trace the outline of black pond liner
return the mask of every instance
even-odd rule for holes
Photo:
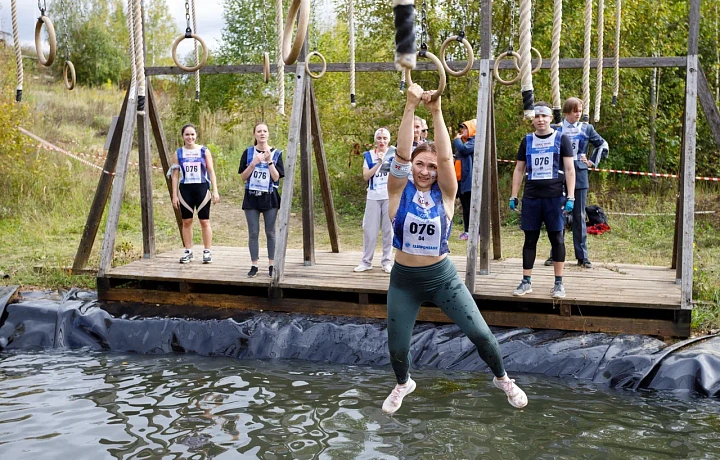
[[[207,356],[224,356],[242,359],[296,359],[343,364],[389,366],[385,322],[380,320],[259,312],[236,312],[222,310],[233,317],[222,319],[199,319],[172,317],[129,317],[121,314],[123,306],[99,303],[94,292],[72,290],[62,295],[45,292],[23,292],[19,302],[8,304],[0,320],[0,349],[15,350],[46,348],[79,348],[148,354],[191,353]],[[701,396],[720,397],[720,335],[694,338],[668,346],[663,342],[649,336],[544,330],[492,328],[500,344],[508,372],[581,379],[618,388],[686,391]],[[411,348],[414,367],[461,371],[489,371],[472,344],[454,324],[419,323],[415,326]],[[181,307],[169,307],[164,311],[182,314],[184,310],[196,314],[209,309],[186,310]],[[111,315],[106,309],[115,311],[119,317]]]

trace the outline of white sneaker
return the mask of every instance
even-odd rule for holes
[[[392,264],[386,264],[382,266],[382,268],[385,273],[391,273],[392,269]]]
[[[528,400],[526,394],[515,383],[514,379],[501,380],[495,377],[494,376],[493,382],[496,387],[503,390],[507,396],[508,401],[513,407],[522,408],[528,404]]]
[[[416,387],[416,383],[411,379],[409,378],[405,385],[401,385],[399,384],[395,386],[390,395],[387,397],[382,406],[382,411],[386,414],[390,415],[396,412],[402,405],[403,398],[414,391]]]
[[[353,269],[353,272],[362,272],[367,271],[372,269],[372,266],[366,266],[362,264],[359,265]]]

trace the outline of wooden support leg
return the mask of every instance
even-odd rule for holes
[[[315,264],[314,238],[314,199],[312,173],[312,163],[310,135],[311,131],[311,103],[309,95],[309,77],[305,83],[300,133],[301,171],[302,214],[303,230],[303,243],[304,265],[311,266]]]
[[[497,149],[497,143],[495,121],[494,104],[493,89],[491,83],[490,92],[490,129],[489,133],[490,139],[490,187],[491,191],[490,196],[490,203],[491,211],[490,211],[492,231],[493,257],[494,260],[500,260],[502,256],[501,234],[500,227],[500,209],[499,186],[498,172]]]
[[[154,258],[155,252],[154,216],[151,159],[148,116],[145,114],[137,114],[139,163],[141,213],[143,240],[143,258]]]
[[[311,128],[313,147],[324,208],[331,248],[333,253],[339,253],[339,234],[330,182],[330,180],[324,148],[318,109],[317,108],[313,84],[310,78],[308,88],[310,101],[311,119]]]
[[[492,137],[492,119],[490,115],[491,91],[487,108],[488,113],[487,120],[486,137],[485,135],[486,143],[482,160],[485,163],[483,171],[481,208],[480,211],[480,232],[479,239],[480,243],[479,258],[479,275],[489,275],[489,252],[491,232],[490,229],[491,225],[490,218],[491,213],[490,196],[491,192],[490,187],[490,164]]]
[[[305,82],[306,76],[303,62],[298,62],[295,73],[295,86],[288,138],[286,157],[284,162],[285,170],[285,176],[282,188],[281,208],[279,212],[274,265],[275,269],[269,292],[271,299],[281,295],[279,284],[283,277],[289,230],[290,209],[292,203],[295,173],[300,140],[300,128],[306,88]]]
[[[88,216],[81,240],[75,258],[72,269],[74,273],[78,273],[87,265],[107,201],[110,194],[114,176],[110,173],[114,173],[116,168],[123,128],[125,121],[128,103],[129,93],[129,89],[126,93],[125,98],[112,135],[108,153],[103,168],[105,172],[101,174],[95,194]]]

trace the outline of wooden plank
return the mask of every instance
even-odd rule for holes
[[[191,293],[185,294],[173,292],[136,289],[108,289],[99,294],[99,300],[107,302],[133,302],[127,308],[137,308],[132,314],[148,315],[153,316],[153,305],[177,305],[215,308],[227,311],[269,311],[336,316],[347,316],[365,318],[386,318],[386,306],[382,304],[370,304],[364,305],[346,302],[336,302],[324,300],[284,299],[280,302],[263,298],[218,294]],[[668,320],[582,316],[562,316],[555,314],[525,313],[483,310],[482,315],[490,326],[525,327],[536,329],[559,329],[589,332],[617,332],[654,335],[666,337],[688,337],[690,330],[690,323],[676,323]],[[450,322],[449,318],[437,307],[421,307],[417,320],[444,323]]]
[[[163,127],[156,104],[152,87],[148,78],[147,87],[147,94],[148,112],[154,138],[156,147],[158,151],[170,199],[172,197],[172,180],[167,175],[172,159],[167,143]],[[180,210],[173,208],[179,233],[182,241],[182,218]]]
[[[78,272],[85,268],[89,259],[109,195],[114,177],[112,174],[101,173],[92,203],[89,211],[88,216],[73,264],[73,272]],[[112,134],[110,144],[103,168],[110,173],[114,173],[116,168],[118,157],[121,137],[128,104],[128,100],[130,91],[128,90],[125,95],[121,110],[115,125],[115,129]]]
[[[619,68],[639,68],[668,67],[683,68],[686,64],[686,58],[681,57],[632,57],[620,58]],[[200,74],[261,74],[263,70],[263,65],[207,65],[200,69]],[[359,62],[355,64],[355,72],[397,72],[394,62]],[[173,66],[144,67],[146,76],[161,75],[188,75],[185,71]],[[559,69],[581,69],[583,65],[583,58],[566,58],[559,60]],[[350,72],[350,63],[327,63],[327,72]],[[419,62],[415,65],[417,70],[436,70],[431,62]],[[509,60],[500,63],[500,69],[514,69],[514,64]],[[462,68],[466,65],[466,61],[453,61],[448,63],[454,68]],[[614,58],[603,58],[603,66],[609,68],[614,66]],[[310,68],[314,73],[321,70],[321,64],[311,64]],[[550,69],[550,60],[544,60],[541,66],[542,69]],[[277,73],[277,64],[270,64],[271,73]],[[479,62],[477,59],[473,65],[472,70],[479,70]],[[597,67],[597,59],[593,58],[590,63],[591,67]],[[481,40],[481,48],[483,43],[489,43],[485,40]],[[494,67],[494,59],[489,63]],[[533,69],[537,62],[532,61]]]
[[[337,223],[333,197],[331,190],[331,185],[322,136],[322,131],[320,123],[319,112],[317,108],[313,84],[311,79],[308,87],[311,113],[311,131],[316,164],[318,171],[318,177],[322,196],[330,243],[333,253],[339,253],[339,229]]]
[[[314,202],[313,179],[312,167],[313,163],[311,150],[310,127],[311,119],[309,93],[308,89],[310,78],[305,81],[302,115],[300,130],[300,160],[302,219],[304,264],[308,266],[314,265],[315,261],[314,232]]]
[[[8,286],[0,286],[0,319],[2,319],[6,306],[12,298],[13,298],[19,287],[18,285],[10,285]]]
[[[290,212],[292,201],[300,135],[300,126],[305,95],[305,75],[303,62],[298,62],[295,75],[295,89],[289,127],[287,149],[287,156],[285,164],[285,175],[282,193],[281,205],[279,214],[274,264],[275,268],[270,290],[270,295],[276,297],[280,295],[279,285],[284,272],[290,221]]]
[[[720,151],[720,114],[710,87],[707,80],[701,64],[698,63],[697,81],[698,85],[698,96],[707,121],[710,128],[717,147]]]
[[[142,114],[138,113],[137,117],[138,137],[139,169],[141,213],[143,248],[143,258],[153,258],[156,251],[155,246],[154,215],[152,177],[152,166],[150,144],[148,116],[144,113]]]
[[[489,89],[490,93],[490,118],[491,122],[490,129],[490,188],[491,192],[490,197],[490,212],[492,233],[493,255],[494,260],[502,259],[501,228],[499,186],[497,152],[497,137],[495,121],[493,84],[491,80]]]
[[[119,150],[117,167],[111,195],[100,261],[98,271],[98,276],[103,277],[112,264],[114,253],[114,248],[124,192],[127,168],[135,128],[137,107],[133,100],[129,100],[123,125]]]
[[[682,193],[683,205],[681,258],[682,262],[681,269],[682,276],[681,285],[682,296],[681,305],[683,309],[692,309],[693,263],[694,228],[695,194],[695,170],[697,107],[698,47],[700,20],[700,0],[691,0],[689,11],[689,28],[686,76],[685,138],[684,154],[685,160],[683,174],[683,189]]]

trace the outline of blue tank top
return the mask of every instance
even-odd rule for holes
[[[533,134],[526,135],[526,175],[527,180],[540,180],[557,179],[560,169],[560,149],[562,134],[555,130],[549,137],[543,139]]]
[[[207,150],[205,146],[201,146],[193,150],[189,150],[183,147],[179,148],[176,152],[181,170],[180,184],[191,184],[208,183],[210,182],[207,170],[206,154]]]
[[[574,156],[574,160],[579,160],[581,155],[586,154],[587,152],[589,142],[589,138],[587,131],[588,124],[580,122],[575,125],[569,123],[565,120],[555,129],[570,139]]]
[[[258,192],[267,193],[271,192],[279,187],[279,181],[272,181],[270,174],[268,163],[263,162],[256,165],[252,173],[246,182],[245,186],[246,190],[250,190]],[[248,147],[248,152],[246,162],[246,166],[251,164],[256,151],[254,147]],[[276,149],[271,149],[273,163],[276,163],[282,152]]]
[[[408,182],[402,193],[397,213],[393,222],[394,234],[393,247],[406,253],[415,255],[438,256],[449,252],[448,240],[451,230],[451,224],[445,211],[442,194],[439,186],[436,181],[428,192],[419,192],[412,182]]]

